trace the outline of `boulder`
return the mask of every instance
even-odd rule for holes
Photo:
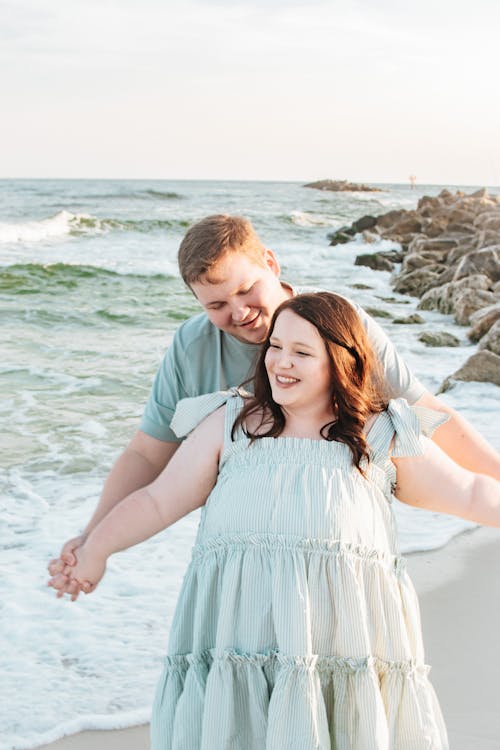
[[[380,308],[369,307],[365,307],[364,309],[366,313],[367,313],[373,317],[386,318],[392,318],[391,314],[387,311]]]
[[[420,296],[426,292],[431,287],[439,284],[439,271],[437,266],[427,266],[426,268],[418,269],[409,272],[405,274],[400,274],[394,284],[394,290],[397,292],[414,296]]]
[[[387,229],[393,225],[408,212],[404,209],[400,209],[396,210],[393,210],[381,215],[376,217],[377,221],[377,227],[379,230],[383,229]]]
[[[401,268],[401,273],[409,272],[417,269],[426,267],[430,265],[432,261],[429,261],[429,259],[423,255],[417,252],[412,252],[404,256]]]
[[[408,316],[394,319],[393,322],[395,324],[421,324],[425,323],[424,317],[423,319],[419,314],[415,313]]]
[[[365,231],[374,227],[377,223],[377,218],[371,215],[367,215],[362,217],[353,223],[352,227],[356,233]]]
[[[358,266],[366,266],[374,270],[385,271],[392,271],[393,267],[393,263],[388,259],[382,256],[378,253],[369,253],[357,255],[354,263]]]
[[[424,196],[419,199],[417,206],[417,212],[424,216],[432,216],[438,208],[442,205],[439,197]]]
[[[387,226],[382,227],[378,218],[377,221],[377,227],[381,228],[381,234],[387,237],[412,235],[421,231],[422,227],[422,218],[414,211],[409,211],[402,214],[395,222]]]
[[[477,215],[474,220],[474,227],[485,230],[490,230],[498,232],[500,242],[500,211],[486,211]]]
[[[340,244],[345,244],[349,242],[353,239],[354,233],[351,233],[345,229],[341,229],[343,230],[339,230],[332,235],[331,236],[330,246],[334,246]]]
[[[425,331],[418,337],[426,346],[433,347],[442,347],[446,346],[451,347],[458,347],[461,341],[455,336],[447,332],[442,331],[440,332],[435,332]]]
[[[493,383],[500,387],[500,356],[486,349],[482,349],[470,357],[463,366],[444,382],[441,387],[440,392],[447,390],[453,386],[451,380],[489,382]]]
[[[479,251],[479,249],[489,248],[491,246],[498,246],[499,240],[499,235],[498,231],[489,229],[482,229],[478,231],[476,229],[476,247]]]
[[[491,351],[495,354],[500,356],[500,320],[497,320],[492,326],[489,330],[480,340],[478,346],[479,350],[486,349]]]
[[[447,230],[449,223],[448,218],[444,215],[433,216],[423,217],[421,230],[424,235],[429,238],[437,237]]]
[[[471,341],[476,342],[480,340],[500,317],[500,298],[497,303],[480,309],[470,316],[470,321],[471,329],[468,334],[468,337]]]
[[[463,256],[473,251],[477,250],[477,236],[474,235],[468,239],[464,239],[457,244],[457,246],[449,251],[446,261],[448,266],[456,266]]]
[[[483,249],[471,252],[464,256],[459,263],[454,274],[454,279],[457,280],[472,274],[483,274],[487,276],[494,282],[500,280],[500,244],[484,248]]]
[[[478,274],[461,279],[460,281],[446,283],[428,290],[422,297],[417,309],[426,310],[437,310],[445,314],[451,314],[454,310],[455,299],[462,293],[464,289],[488,290],[491,282],[487,276]]]
[[[388,259],[394,263],[401,263],[405,257],[405,253],[402,251],[394,248],[389,250],[379,251],[379,255],[384,258]]]
[[[468,325],[472,314],[478,310],[487,306],[495,304],[498,300],[495,294],[491,292],[466,288],[462,291],[458,293],[454,301],[454,314],[456,322],[460,325]]]

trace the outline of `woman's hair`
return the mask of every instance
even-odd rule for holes
[[[320,433],[325,440],[342,442],[348,445],[352,451],[354,464],[362,472],[361,459],[369,460],[369,451],[364,435],[365,424],[368,417],[383,410],[387,404],[387,398],[382,391],[380,374],[364,328],[355,309],[344,297],[328,292],[320,292],[299,295],[284,302],[277,308],[272,318],[268,334],[262,347],[253,379],[254,395],[246,403],[235,422],[232,433],[240,426],[252,441],[265,437],[278,437],[285,427],[285,416],[280,406],[273,400],[271,388],[265,365],[265,359],[277,318],[285,310],[289,310],[312,324],[318,331],[325,345],[330,365],[330,398],[335,419],[321,428]],[[261,422],[253,432],[244,425],[249,415],[260,412],[262,416]]]

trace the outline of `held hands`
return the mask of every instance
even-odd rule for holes
[[[72,601],[76,600],[82,591],[87,594],[94,590],[104,574],[107,560],[93,551],[91,543],[86,543],[86,537],[83,535],[67,541],[61,552],[61,556],[51,561],[48,566],[49,572],[52,576],[48,582],[48,586],[56,589],[58,599],[65,594],[70,595]]]

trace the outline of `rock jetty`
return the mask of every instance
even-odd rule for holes
[[[399,243],[401,250],[370,253],[365,253],[357,257],[356,263],[380,270],[396,269],[394,263],[402,263],[391,280],[395,291],[420,298],[419,310],[434,310],[453,315],[458,324],[471,327],[467,334],[471,341],[478,344],[479,351],[443,384],[442,389],[450,387],[454,380],[476,380],[493,382],[500,386],[500,196],[491,196],[484,188],[469,195],[444,190],[436,197],[425,196],[420,199],[415,210],[395,210],[379,216],[364,216],[349,227],[344,227],[330,237],[332,245],[346,242],[360,232],[368,243],[381,238]]]
[[[382,192],[382,189],[360,184],[352,183],[346,180],[337,180],[325,179],[303,185],[303,187],[316,189],[324,191],[343,192]]]

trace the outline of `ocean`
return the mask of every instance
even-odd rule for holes
[[[422,311],[423,325],[394,325],[392,318],[415,311],[418,300],[393,293],[389,273],[353,266],[356,253],[395,246],[386,240],[368,248],[358,239],[346,246],[329,247],[327,234],[365,214],[379,214],[394,208],[413,208],[422,194],[437,194],[444,186],[384,185],[381,193],[327,193],[305,188],[299,183],[135,180],[0,180],[0,302],[2,341],[0,372],[2,431],[0,598],[3,622],[0,649],[3,697],[0,724],[1,749],[27,750],[83,729],[123,727],[147,721],[165,650],[172,615],[198,522],[195,512],[150,541],[111,558],[106,576],[95,593],[74,603],[58,600],[47,586],[46,562],[57,555],[63,542],[78,533],[90,517],[110,466],[136,429],[155,371],[179,322],[200,310],[178,276],[175,254],[188,225],[211,213],[240,213],[251,219],[264,242],[281,260],[283,278],[294,284],[330,288],[389,315],[378,319],[416,374],[432,392],[475,350],[451,316]],[[458,519],[408,508],[395,502],[402,552],[440,547],[471,525]],[[500,392],[497,386],[464,382],[441,397],[459,410],[499,449]],[[428,349],[417,339],[422,330],[446,330],[460,337],[460,347]]]

